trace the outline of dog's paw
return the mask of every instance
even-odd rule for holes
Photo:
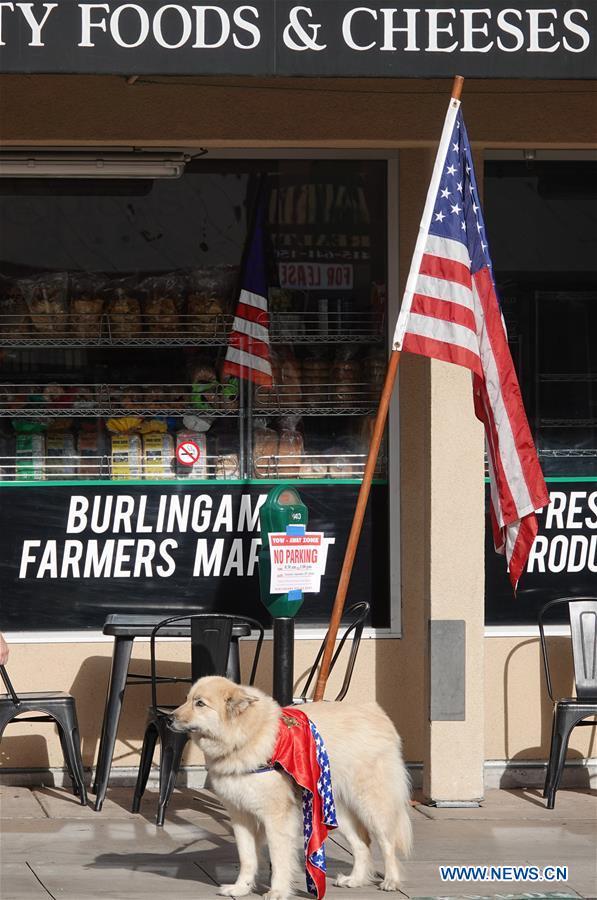
[[[386,878],[380,883],[379,888],[380,890],[388,892],[394,892],[400,890],[400,883],[398,879]]]
[[[248,895],[252,889],[252,885],[244,882],[239,883],[229,884],[224,884],[219,887],[217,893],[224,896],[235,897],[242,897]]]
[[[351,874],[350,875],[340,874],[335,878],[335,885],[339,887],[352,888],[367,886],[370,882],[369,879],[358,878]]]
[[[271,890],[262,896],[262,900],[289,900],[289,893],[283,893],[277,890]]]

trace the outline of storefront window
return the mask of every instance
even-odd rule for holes
[[[163,592],[166,578],[181,606],[192,602],[200,585],[204,608],[235,608],[233,576],[248,578],[251,614],[258,612],[255,541],[258,506],[272,481],[296,481],[321,529],[333,533],[342,548],[362,472],[386,359],[387,214],[385,161],[337,160],[198,161],[191,162],[180,180],[0,179],[1,276],[0,289],[0,491],[5,516],[13,500],[18,509],[10,594],[24,597],[35,580],[76,581],[84,609],[74,615],[58,600],[58,618],[44,627],[101,625],[107,603],[100,599],[104,579],[127,585],[125,608],[141,608],[148,595]],[[222,366],[240,284],[239,274],[258,184],[266,184],[273,384],[270,390],[223,376]],[[387,493],[385,450],[377,470],[377,494],[363,553],[375,543],[381,559],[387,551]],[[373,574],[364,556],[357,589],[369,599],[376,592],[375,624],[388,624],[387,562]],[[102,564],[106,535],[118,541],[118,528],[132,540],[154,534],[155,548],[126,547],[129,560]],[[342,560],[337,552],[322,592],[307,608],[310,621],[323,621],[332,601],[335,572]],[[91,549],[65,548],[69,523],[96,542]],[[14,606],[4,627],[28,627]],[[219,512],[220,495],[230,497],[232,513]],[[131,497],[121,510],[115,518],[116,497]],[[214,536],[209,545],[198,547],[206,533]],[[223,591],[219,579],[226,576],[230,589]],[[47,540],[56,542],[54,559]]]
[[[491,546],[488,527],[486,566],[487,619],[489,623],[516,622],[535,623],[537,608],[552,597],[593,592],[590,586],[597,571],[597,524],[594,507],[597,500],[597,351],[594,337],[597,333],[597,162],[587,160],[487,160],[485,168],[485,210],[497,285],[508,330],[510,345],[540,460],[552,499],[552,507],[539,517],[540,533],[515,601]]]

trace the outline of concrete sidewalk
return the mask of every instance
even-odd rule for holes
[[[4,787],[0,789],[0,813],[2,818],[0,896],[4,900],[145,900],[156,898],[207,900],[217,896],[218,884],[236,880],[237,856],[227,816],[209,791],[177,790],[171,803],[165,827],[159,830],[154,823],[156,794],[146,793],[140,816],[129,813],[132,788],[112,789],[101,814],[81,805],[64,790],[52,788],[33,789]],[[348,890],[332,886],[335,874],[350,870],[350,855],[340,832],[328,844],[328,897],[332,900],[371,900],[383,896],[403,898],[452,897],[548,897],[552,900],[566,897],[597,898],[597,793],[564,790],[557,794],[556,809],[548,812],[538,791],[490,791],[481,809],[439,810],[419,805],[412,810],[415,837],[413,857],[403,865],[404,881],[402,893],[382,896],[376,888]],[[568,882],[447,883],[439,880],[439,864],[568,866]],[[266,890],[269,867],[263,866],[260,894]],[[297,896],[307,898],[303,883],[297,885]]]

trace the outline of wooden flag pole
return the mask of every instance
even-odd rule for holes
[[[323,656],[319,672],[313,699],[317,701],[323,699],[328,678],[338,630],[340,625],[357,548],[385,427],[390,402],[398,370],[401,352],[397,350],[392,350],[379,403],[362,482],[360,487],[352,524],[348,540],[331,617]],[[463,76],[455,76],[452,88],[451,99],[460,100],[464,82]]]

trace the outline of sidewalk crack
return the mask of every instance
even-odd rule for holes
[[[26,860],[26,865],[32,873],[40,885],[52,900],[56,900],[55,894],[54,896],[51,892],[45,885],[35,871],[30,863]]]

